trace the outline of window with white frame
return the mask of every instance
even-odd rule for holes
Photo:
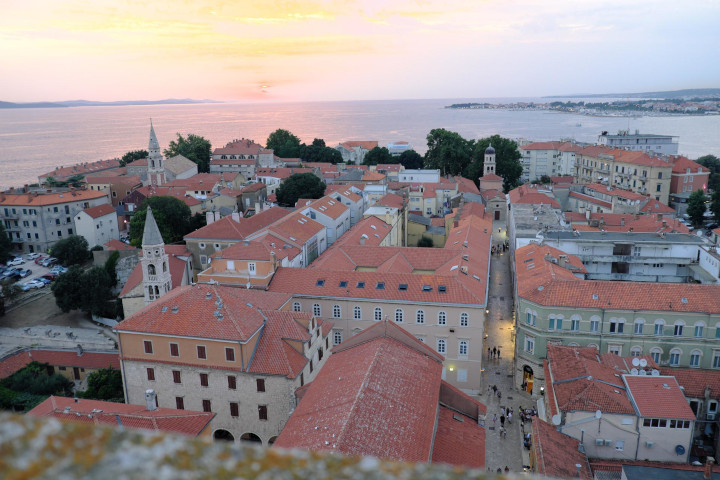
[[[712,364],[712,368],[720,368],[720,351],[715,350],[713,353]]]
[[[445,354],[446,352],[446,339],[444,338],[438,338],[436,343],[437,347],[436,349],[438,353]]]
[[[528,325],[532,325],[532,313],[531,311],[527,311],[526,314],[526,322]]]
[[[620,319],[612,318],[610,320],[610,333],[617,333],[619,334],[624,332],[624,326],[625,320],[621,318]]]
[[[464,357],[468,356],[468,341],[466,340],[460,340],[458,343],[458,352],[459,356]]]
[[[682,336],[683,332],[684,322],[680,321],[676,321],[674,325],[674,336]]]
[[[342,343],[342,339],[343,335],[342,336],[342,331],[338,330],[333,330],[333,341],[335,345]]]
[[[374,320],[377,321],[381,321],[382,319],[382,310],[380,307],[376,307],[374,310]]]
[[[657,336],[662,336],[664,332],[664,321],[662,320],[656,320],[654,323],[654,334]]]
[[[398,309],[395,310],[395,322],[398,323],[403,323],[404,319],[404,317],[403,310],[398,308]]]
[[[588,343],[588,347],[590,347],[594,348],[599,351],[599,348],[597,344],[591,344],[593,343],[589,344]]]
[[[248,269],[250,274],[255,274],[256,272],[256,263],[252,262],[249,262],[248,265]]]
[[[416,315],[416,323],[419,324],[424,324],[425,316],[424,311],[422,310],[417,310]]]
[[[548,330],[555,330],[555,320],[556,320],[554,315],[550,315],[548,319]]]
[[[660,348],[656,347],[651,349],[650,354],[653,360],[656,364],[659,364],[661,359],[662,351]]]
[[[703,322],[697,322],[694,327],[694,336],[697,337],[703,337],[704,335],[704,328],[705,326]]]
[[[697,350],[693,350],[691,353],[690,360],[690,366],[693,367],[699,367],[700,365],[701,358],[702,354],[701,351]]]
[[[353,316],[354,320],[362,320],[361,309],[360,307],[356,305],[353,309]]]
[[[537,318],[537,314],[538,313],[534,312],[532,314],[532,325],[535,326],[536,326]]]
[[[333,304],[333,318],[341,318],[341,309],[339,305],[335,304],[334,306]]]
[[[619,356],[621,356],[621,346],[619,345],[609,345],[608,350],[609,353]]]
[[[446,325],[446,312],[442,311],[438,312],[438,325]]]
[[[571,331],[579,331],[580,329],[580,321],[581,321],[580,317],[575,315],[571,319]]]
[[[678,366],[680,362],[680,360],[681,350],[676,348],[670,351],[670,357],[669,364],[672,366]]]
[[[293,310],[294,312],[298,312],[302,311],[301,304],[298,302],[294,302],[293,305]]]
[[[524,344],[524,348],[525,352],[533,354],[534,352],[534,337],[532,337],[526,336],[525,339]]]
[[[313,315],[317,317],[321,316],[321,308],[319,304],[315,303],[314,305],[313,303]]]
[[[460,326],[463,327],[467,327],[468,325],[469,320],[469,316],[467,313],[463,312],[460,316]]]
[[[642,319],[636,319],[634,323],[634,334],[641,335],[643,332],[644,320]]]
[[[597,317],[591,317],[590,322],[590,331],[593,332],[597,332],[599,331],[599,327],[600,319]]]
[[[642,354],[642,347],[637,346],[633,346],[630,351],[631,356],[636,357],[641,356]]]

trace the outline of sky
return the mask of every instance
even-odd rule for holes
[[[720,2],[716,0],[520,0],[337,0],[135,1],[111,0],[2,0],[0,20],[0,100],[22,102],[84,99],[101,101],[177,98],[253,101],[368,100],[377,99],[527,97],[581,93],[608,93],[720,87]]]

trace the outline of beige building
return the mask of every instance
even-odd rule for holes
[[[90,248],[97,245],[103,246],[107,241],[119,239],[119,234],[118,217],[114,208],[108,204],[103,204],[83,210],[75,216],[74,221],[77,235],[83,236],[87,241]]]

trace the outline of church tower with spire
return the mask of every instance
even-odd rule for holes
[[[160,186],[166,183],[164,160],[151,120],[150,135],[148,149],[148,184],[154,186]]]
[[[150,207],[148,206],[142,241],[142,245],[143,255],[141,259],[141,263],[143,276],[143,284],[145,301],[146,305],[166,294],[172,289],[172,281],[169,266],[169,257],[165,250],[164,242]]]

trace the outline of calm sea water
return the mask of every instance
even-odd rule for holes
[[[423,100],[262,104],[217,104],[0,110],[0,188],[36,182],[38,176],[60,166],[118,157],[131,150],[147,149],[149,124],[151,117],[160,143],[164,148],[178,133],[203,135],[216,147],[238,138],[249,138],[263,144],[271,132],[278,128],[286,128],[309,144],[314,138],[323,138],[330,147],[347,140],[378,140],[381,145],[400,140],[409,141],[420,154],[426,151],[426,136],[431,129],[441,127],[454,131],[471,140],[497,134],[515,139],[524,138],[538,141],[573,138],[579,141],[594,142],[603,129],[613,133],[621,129],[639,130],[643,133],[679,135],[680,152],[693,158],[710,153],[720,156],[720,116],[686,116],[630,118],[620,117],[593,117],[561,113],[496,110],[466,110],[444,109],[444,105],[470,101],[512,102],[520,99],[437,99]]]

